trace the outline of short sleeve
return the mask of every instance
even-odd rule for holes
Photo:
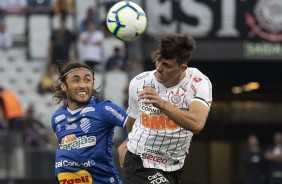
[[[138,115],[138,111],[137,96],[138,95],[137,92],[136,84],[136,80],[137,79],[133,78],[130,83],[129,85],[129,89],[127,90],[129,90],[128,94],[129,94],[127,114],[133,118],[136,119]]]
[[[103,120],[104,118],[105,122],[111,123],[109,124],[113,126],[125,127],[125,124],[127,116],[126,111],[121,107],[109,101],[107,101],[103,103],[101,111],[103,115]]]
[[[196,92],[194,98],[190,101],[197,101],[201,102],[201,103],[209,108],[211,107],[212,97],[212,85],[210,81],[207,76],[202,75],[204,76],[194,76],[192,79],[192,85],[193,85]]]
[[[54,113],[51,118],[51,124],[53,132],[55,133],[55,118]]]

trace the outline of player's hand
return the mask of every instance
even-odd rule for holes
[[[160,109],[162,109],[164,106],[165,101],[162,99],[161,98],[155,89],[153,88],[152,88],[147,87],[143,89],[144,90],[140,92],[138,96],[141,101],[146,104],[151,104],[156,107]]]
[[[118,148],[118,153],[119,157],[120,167],[123,168],[124,161],[126,152],[127,152],[127,143],[128,141],[127,140],[123,142]]]

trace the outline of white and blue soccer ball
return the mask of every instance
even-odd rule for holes
[[[123,41],[130,41],[134,40],[139,37],[143,34],[146,28],[147,24],[147,20],[146,15],[142,8],[138,5],[137,4],[130,1],[121,1],[112,6],[107,15],[107,26],[109,30],[114,36]]]

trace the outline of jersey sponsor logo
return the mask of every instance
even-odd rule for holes
[[[137,154],[142,158],[140,159],[143,159],[150,160],[156,163],[160,164],[163,163],[161,164],[165,164],[167,163],[167,159],[161,156],[149,153],[143,152]]]
[[[125,121],[124,120],[125,117],[116,111],[116,110],[109,106],[105,106],[105,109],[110,112],[118,119],[121,121]]]
[[[57,132],[61,131],[61,125],[59,123],[56,127]]]
[[[65,124],[66,130],[76,129],[77,127],[78,126],[74,123],[70,124],[66,124],[66,126]]]
[[[151,176],[148,176],[148,180],[149,180],[151,184],[157,184],[168,183],[169,182],[162,174],[158,172],[158,173],[155,174]]]
[[[145,77],[149,76],[149,73],[147,73],[145,74],[140,76],[136,76],[136,80],[140,80],[145,78]]]
[[[81,171],[70,173],[72,172],[68,172],[60,173],[58,175],[58,180],[60,184],[80,184],[78,183],[85,184],[92,184],[93,182],[93,180],[89,172],[85,171],[86,170],[81,170]]]
[[[83,109],[82,109],[80,113],[81,114],[88,113],[86,112],[91,112],[95,111],[95,108],[93,107],[87,107]]]
[[[91,126],[90,120],[87,118],[82,118],[80,121],[81,125],[80,123],[80,126],[83,131],[83,132],[87,133],[89,130]]]
[[[140,111],[152,113],[150,114],[161,114],[161,113],[160,109],[159,109],[155,107],[151,104],[146,104],[142,102],[141,101],[140,107]]]
[[[156,89],[155,84],[153,83],[146,83],[144,84],[143,85],[143,89],[147,87],[147,88],[151,88]]]
[[[63,138],[62,139],[61,143],[62,141],[62,145],[63,144],[69,143],[78,139],[77,138],[75,135],[76,134],[69,134],[71,135],[67,135]]]
[[[175,130],[180,127],[174,122],[164,115],[163,114],[159,115],[154,115],[156,114],[150,115],[147,114],[143,112],[141,114],[141,122],[144,127],[149,128],[155,130]]]
[[[74,117],[68,117],[67,120],[67,122],[72,122],[76,120],[78,118]]]
[[[66,116],[62,114],[63,115],[59,115],[55,117],[55,123],[57,123],[61,121],[66,118]]]
[[[77,162],[66,160],[62,160],[55,163],[55,168],[66,167],[90,167],[94,165],[95,165],[95,161],[91,160],[86,161],[88,162],[82,162],[84,163]]]
[[[162,156],[166,154],[162,152],[161,151],[147,148],[142,146],[138,146],[137,148],[137,152],[140,153],[146,152],[149,153],[160,155]]]
[[[160,163],[165,164],[167,163],[167,159],[162,156],[166,154],[161,152],[162,151],[150,149],[142,146],[139,146],[137,149],[137,154],[142,158],[140,159],[145,159],[150,160],[156,163]]]
[[[61,142],[63,143],[59,144],[59,149],[68,150],[74,149],[78,149],[92,146],[96,145],[96,137],[94,136],[88,136],[76,137],[75,134],[71,134],[64,137]]]

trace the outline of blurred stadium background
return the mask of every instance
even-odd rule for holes
[[[102,96],[126,108],[126,89],[128,82],[134,74],[141,71],[155,69],[150,60],[150,53],[156,46],[156,38],[162,34],[174,32],[188,33],[195,37],[198,46],[188,66],[198,68],[209,77],[213,85],[213,95],[214,99],[208,121],[204,130],[194,137],[184,170],[184,184],[238,184],[243,183],[244,168],[242,158],[242,153],[246,147],[246,138],[251,133],[257,134],[264,148],[271,143],[274,132],[281,129],[282,117],[282,77],[281,73],[282,63],[281,27],[282,19],[272,19],[277,16],[270,6],[273,1],[252,0],[213,0],[209,1],[201,0],[133,0],[144,9],[147,15],[148,24],[146,32],[138,39],[132,42],[122,42],[111,36],[105,29],[106,38],[103,44],[104,55],[102,64],[96,74],[96,84],[101,86]],[[40,13],[29,14],[28,22],[25,13],[19,14],[10,14],[6,13],[3,19],[6,25],[6,30],[13,36],[13,46],[9,50],[0,50],[0,85],[16,92],[25,111],[32,103],[35,108],[35,117],[43,123],[50,130],[50,119],[51,115],[57,107],[52,102],[52,93],[39,94],[37,89],[39,80],[46,70],[49,39],[51,32],[51,26],[57,28],[59,19],[56,13],[53,17]],[[51,143],[45,147],[33,148],[24,142],[21,133],[12,133],[0,128],[0,183],[6,184],[25,184],[56,183],[54,179],[54,166],[55,148],[52,144],[52,135],[48,135]],[[68,14],[67,23],[68,28],[79,35],[78,26],[84,17],[89,6],[94,9],[96,19],[103,30],[107,8],[117,1],[101,0],[73,0],[73,12]],[[121,47],[128,60],[128,64],[133,67],[126,71],[105,72],[105,62],[110,57],[115,46]],[[116,148],[123,139],[125,131],[117,128],[115,138],[114,158],[117,159]],[[39,4],[46,0],[37,0]],[[276,1],[278,8],[282,6]],[[272,12],[271,16],[264,12]],[[77,43],[78,50],[82,47]]]

